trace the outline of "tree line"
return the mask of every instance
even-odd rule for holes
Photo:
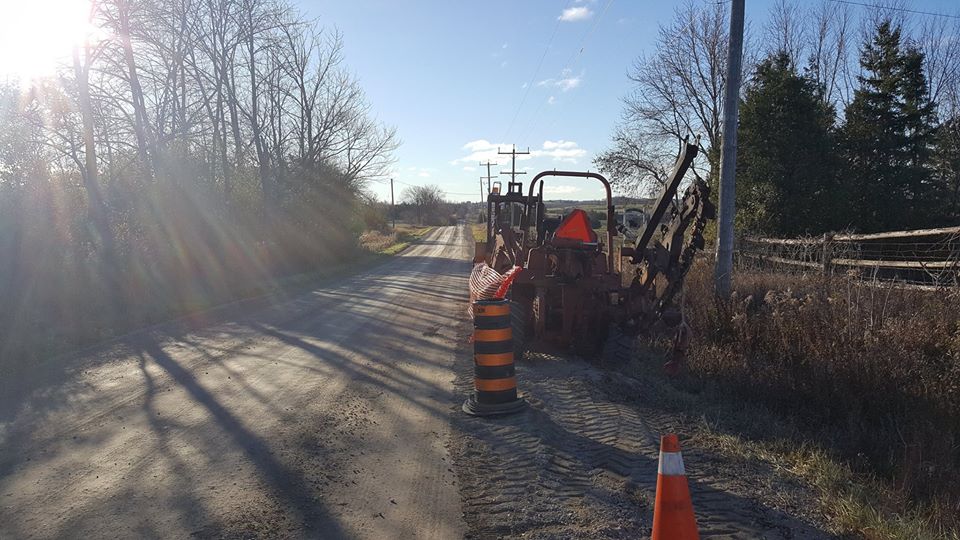
[[[31,343],[68,343],[251,292],[284,274],[308,271],[350,256],[362,226],[362,206],[372,204],[365,192],[367,182],[384,174],[398,141],[395,131],[376,120],[361,88],[344,64],[342,35],[307,18],[283,0],[91,0],[88,21],[93,30],[54,76],[41,80],[0,84],[0,293],[0,357],[29,354]]]
[[[960,55],[959,24],[950,18],[930,17],[910,21],[903,11],[878,9],[858,19],[848,5],[829,2],[805,5],[783,1],[775,4],[763,29],[746,35],[738,137],[737,184],[737,226],[743,231],[788,236],[840,230],[875,231],[939,226],[960,223]],[[615,129],[611,148],[599,155],[595,162],[624,191],[646,190],[662,183],[679,140],[689,134],[699,134],[703,157],[694,169],[712,183],[718,178],[721,117],[728,27],[726,7],[691,2],[677,11],[674,23],[661,27],[655,53],[638,59],[629,71],[636,88],[626,99],[622,120]]]

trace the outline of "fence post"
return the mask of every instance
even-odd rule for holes
[[[824,233],[822,243],[822,275],[828,277],[832,274],[832,255],[831,243],[834,236],[830,233]]]

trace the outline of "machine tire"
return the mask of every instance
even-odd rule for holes
[[[527,314],[527,308],[520,303],[512,300],[510,301],[511,309],[511,324],[514,348],[514,358],[515,362],[522,360],[526,347]]]

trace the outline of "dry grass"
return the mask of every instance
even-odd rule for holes
[[[473,235],[474,241],[478,242],[482,242],[486,240],[486,223],[472,223],[471,228]]]
[[[362,234],[359,239],[361,247],[371,252],[387,255],[394,255],[405,249],[411,244],[417,241],[434,228],[430,226],[419,226],[404,224],[398,224],[395,230],[387,231],[367,231]]]
[[[718,438],[729,432],[754,439],[822,490],[831,504],[831,517],[841,530],[873,538],[957,537],[960,515],[960,295],[876,287],[848,279],[741,273],[736,277],[732,299],[718,300],[712,293],[711,268],[700,262],[688,276],[685,295],[685,312],[695,336],[690,356],[690,377],[676,385],[678,392],[696,403],[681,403],[684,408],[708,406],[726,428],[714,430]]]

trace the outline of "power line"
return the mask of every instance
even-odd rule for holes
[[[531,89],[535,82],[541,68],[544,60],[551,46],[561,24],[561,20],[558,16],[555,26],[546,46],[540,58],[536,68],[530,80],[527,84],[521,100],[502,139],[506,139],[510,133],[520,112],[521,111]],[[569,8],[572,3],[571,1],[567,6]]]
[[[591,26],[582,36],[578,46],[565,65],[560,71],[561,75],[565,72],[573,69],[581,57],[585,49],[585,44],[592,35],[598,26],[600,21],[606,13],[614,0],[608,0],[604,7]],[[535,121],[543,107],[545,102],[541,100],[533,115],[528,122],[526,127],[522,133],[522,138],[527,138],[535,125]]]
[[[854,5],[879,10],[884,10],[897,11],[921,15],[934,16],[955,19],[960,19],[960,15],[956,15],[934,12],[922,11],[890,6],[885,6],[865,3],[848,0],[830,0],[831,2],[850,5]]]
[[[511,155],[512,164],[510,173],[501,170],[501,174],[510,174],[511,178],[511,182],[515,182],[515,176],[519,174],[526,174],[526,172],[517,172],[515,165],[517,155],[530,155],[529,147],[526,151],[517,152],[514,144],[511,152],[501,152],[498,147],[498,154],[503,155]]]
[[[487,193],[490,193],[492,189],[492,179],[498,177],[498,175],[491,175],[491,169],[490,171],[491,166],[499,165],[496,163],[491,163],[489,158],[486,163],[481,163],[478,165],[487,167],[487,176],[481,178],[481,183],[483,179],[487,179]]]

